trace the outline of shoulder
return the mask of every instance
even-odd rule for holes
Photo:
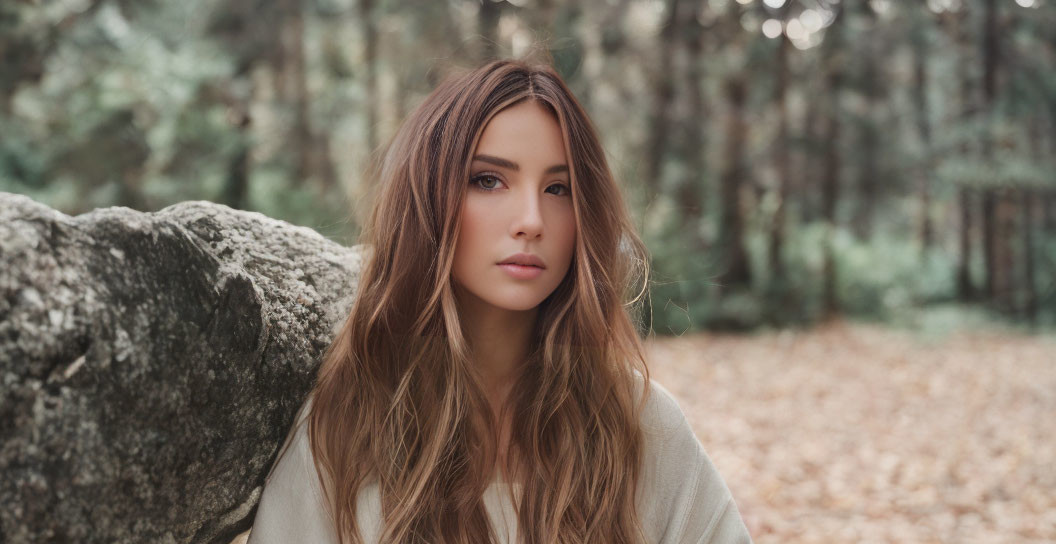
[[[305,538],[314,542],[337,542],[332,519],[323,501],[307,433],[307,417],[312,404],[310,396],[302,405],[273,465],[267,475],[249,538],[249,544],[265,544],[295,541]]]
[[[648,385],[645,390],[647,398],[640,417],[640,422],[643,430],[654,438],[666,439],[673,438],[675,434],[684,433],[683,427],[689,427],[689,421],[679,403],[672,393],[657,381],[650,379]],[[635,369],[636,387],[636,395],[641,395],[644,376]],[[638,401],[640,396],[635,396]]]
[[[658,469],[658,477],[665,476],[673,465],[683,465],[688,461],[696,462],[707,458],[704,448],[693,430],[689,420],[675,396],[665,387],[651,378],[644,390],[647,397],[639,417],[643,438],[645,462],[648,468]],[[637,383],[636,400],[640,400],[643,377],[636,372]]]
[[[643,440],[643,465],[637,500],[643,523],[651,542],[667,543],[730,542],[751,542],[729,488],[708,455],[703,444],[693,430],[690,422],[675,396],[658,382],[650,380],[647,390],[647,399],[640,417]],[[636,372],[640,391],[643,377]],[[720,535],[726,535],[720,540],[712,540]]]

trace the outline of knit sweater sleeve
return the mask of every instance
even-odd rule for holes
[[[751,544],[752,540],[742,519],[731,492],[692,429],[688,420],[672,394],[656,382],[651,382],[651,399],[646,406],[646,412],[643,416],[643,430],[646,435],[643,507],[646,527],[655,542],[662,544]]]

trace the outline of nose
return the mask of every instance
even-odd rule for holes
[[[531,194],[526,196],[522,196],[516,199],[515,205],[515,210],[513,214],[514,219],[511,223],[511,233],[515,238],[524,237],[531,239],[539,237],[542,233],[543,229],[543,221],[539,195]]]

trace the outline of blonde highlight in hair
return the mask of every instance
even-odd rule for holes
[[[518,516],[520,543],[637,543],[645,540],[635,507],[643,450],[639,416],[648,394],[648,370],[636,325],[649,271],[647,250],[637,234],[590,119],[551,65],[523,60],[499,60],[449,76],[405,120],[371,174],[379,187],[361,241],[369,250],[352,310],[324,355],[312,396],[308,425],[310,447],[340,542],[362,542],[356,517],[360,489],[376,482],[382,505],[381,543],[479,543],[496,541],[482,498],[498,465],[496,424],[509,410],[512,426],[509,452],[501,472],[522,485],[518,495],[510,494]],[[533,348],[501,414],[492,414],[479,372],[472,362],[453,291],[451,271],[472,154],[485,125],[498,111],[524,100],[534,100],[547,107],[560,123],[569,164],[577,234],[572,265],[562,283],[541,303],[532,336]]]

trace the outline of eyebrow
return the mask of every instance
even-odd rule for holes
[[[473,160],[477,160],[495,165],[501,167],[510,169],[514,171],[519,171],[519,166],[517,163],[498,157],[480,154],[473,157]],[[544,171],[544,175],[564,172],[568,172],[568,165],[552,165]]]

